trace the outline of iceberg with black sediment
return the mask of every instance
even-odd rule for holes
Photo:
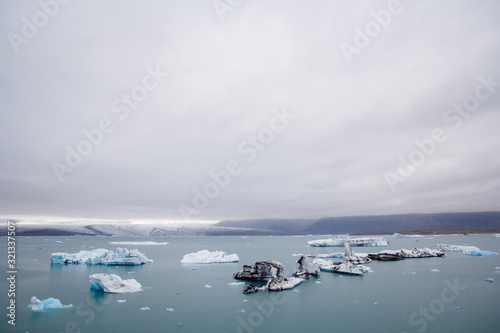
[[[349,241],[351,246],[360,247],[364,246],[369,247],[374,247],[387,246],[388,244],[387,240],[383,237],[357,237],[353,238],[347,237],[342,237],[338,238],[320,239],[318,240],[308,241],[308,246],[313,247],[344,247],[344,242]]]
[[[299,254],[300,257],[297,262],[298,267],[298,271],[294,272],[293,275],[297,277],[301,277],[308,278],[315,276],[319,276],[318,275],[320,271],[320,268],[318,264],[314,262],[315,256],[311,255],[307,255]]]
[[[97,273],[89,276],[90,280],[90,287],[92,290],[101,291],[109,293],[132,293],[142,291],[142,285],[134,279],[122,280],[118,275],[114,274]]]
[[[50,254],[51,264],[90,264],[97,265],[95,264],[112,265],[140,265],[153,262],[151,259],[149,259],[142,253],[136,249],[132,250],[129,250],[125,248],[117,248],[116,252],[109,250],[100,248],[89,251],[83,250],[77,253],[72,254],[60,252]]]
[[[244,288],[243,293],[246,294],[256,292],[260,290],[278,291],[291,289],[305,281],[301,278],[295,277],[284,277],[284,266],[279,262],[272,260],[256,262],[253,266],[249,265],[244,265],[242,271],[234,273],[233,277],[237,279],[256,281],[267,281],[266,285],[260,288],[252,284],[249,285]],[[317,265],[313,264],[311,260],[311,267],[306,264],[307,268],[303,268],[303,272],[307,272],[308,268],[312,272],[316,271]],[[312,258],[307,258],[308,262]]]
[[[437,249],[423,248],[415,248],[412,250],[403,249],[399,250],[385,250],[378,253],[374,253],[368,254],[368,257],[373,260],[386,261],[390,261],[401,260],[409,258],[420,258],[441,257],[445,255],[442,251]]]
[[[67,308],[71,308],[74,306],[71,304],[67,305],[63,305],[59,299],[53,298],[49,298],[42,301],[41,301],[34,296],[31,298],[31,302],[28,306],[32,311],[39,312],[49,310],[54,310]]]
[[[228,254],[222,251],[213,251],[213,252],[206,250],[202,250],[195,253],[191,253],[184,255],[182,260],[179,262],[184,263],[200,264],[221,263],[231,263],[238,262],[239,258],[237,254]]]

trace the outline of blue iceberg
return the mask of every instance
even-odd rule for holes
[[[483,256],[494,255],[498,255],[498,253],[497,252],[487,251],[476,250],[472,251],[464,251],[463,254],[473,256]]]
[[[49,310],[53,310],[67,308],[72,308],[73,306],[72,304],[68,305],[63,305],[59,299],[53,298],[49,298],[42,301],[41,301],[34,296],[31,299],[31,304],[27,306],[33,311],[39,312],[42,311]]]

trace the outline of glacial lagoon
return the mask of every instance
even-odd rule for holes
[[[286,275],[296,271],[297,253],[316,255],[343,251],[343,248],[322,247],[318,248],[308,247],[306,242],[326,237],[322,236],[276,236],[223,237],[176,237],[154,238],[94,237],[17,237],[16,326],[10,326],[4,313],[0,328],[2,332],[254,332],[500,332],[500,268],[500,255],[472,256],[457,252],[446,252],[446,256],[439,258],[409,259],[392,262],[375,261],[367,265],[374,271],[363,276],[348,276],[321,272],[319,277],[307,280],[292,290],[277,292],[262,292],[244,295],[241,290],[251,282],[242,283],[232,277],[245,264],[252,265],[257,261],[272,259],[284,263]],[[137,249],[155,262],[137,266],[90,265],[74,265],[50,264],[50,254],[57,252],[76,253],[80,251],[101,248],[116,250],[117,246]],[[436,248],[438,243],[475,246],[486,251],[500,252],[500,238],[485,235],[447,235],[440,237],[426,236],[417,240],[386,236],[389,246],[353,248],[355,252],[377,252],[390,249]],[[143,291],[129,294],[110,294],[90,290],[89,275],[98,273],[116,274],[124,279],[136,279],[142,286]],[[239,262],[218,264],[189,264],[179,263],[184,256],[204,249],[238,254]],[[72,308],[39,312],[33,312],[28,306],[33,295],[41,300],[53,297],[65,304],[73,304]],[[141,245],[115,245],[109,243],[128,241],[169,242],[160,246]],[[4,279],[1,284],[3,305],[7,302],[8,282]],[[0,243],[3,253],[7,253],[7,239],[2,237]],[[2,260],[0,267],[7,273],[7,262]],[[490,277],[494,282],[486,281]]]

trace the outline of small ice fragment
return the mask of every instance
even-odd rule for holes
[[[441,272],[437,269],[431,269],[432,272]]]
[[[212,288],[212,286],[207,284],[206,286],[205,284],[205,288]]]
[[[500,267],[498,266],[494,268],[496,269],[494,270],[500,270]]]
[[[178,327],[183,327],[183,324],[182,323],[178,323]]]
[[[126,273],[130,275],[135,274],[135,272],[134,271],[130,271]]]
[[[143,311],[150,310],[150,308],[148,307],[141,307],[140,310]]]
[[[489,282],[493,282],[495,281],[491,278],[487,278],[486,280],[485,278],[485,281]]]
[[[199,268],[197,267],[193,267],[190,269],[195,270],[199,270]]]
[[[455,306],[454,309],[458,311],[462,310],[462,308],[458,306]]]
[[[166,308],[166,311],[169,312],[173,312],[176,311],[172,308]]]
[[[323,283],[322,282],[318,280],[316,281],[314,282],[318,284],[319,284]]]
[[[245,311],[245,309],[241,309],[240,311],[239,309],[239,312],[244,313]]]
[[[247,302],[249,300],[245,299],[244,298],[243,302]]]
[[[118,303],[122,303],[126,302],[126,299],[121,299],[117,300]]]
[[[245,282],[232,282],[227,284],[230,286],[235,286],[233,287],[245,285]]]
[[[376,305],[379,303],[375,302],[372,304]]]
[[[55,241],[56,244],[61,244],[64,242],[60,241]]]

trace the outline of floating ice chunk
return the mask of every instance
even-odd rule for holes
[[[436,269],[431,269],[431,272],[440,272],[440,270]]]
[[[132,250],[121,248],[117,248],[116,254],[114,251],[105,249],[96,249],[89,251],[83,250],[77,253],[71,254],[59,252],[50,254],[51,263],[56,264],[95,264],[118,265],[139,265],[152,262],[152,260],[148,259],[145,255],[136,249]]]
[[[163,242],[145,241],[141,241],[137,242],[131,241],[123,241],[121,242],[109,242],[109,244],[118,245],[140,245],[147,246],[164,245],[168,245],[171,243],[167,242]]]
[[[442,251],[460,252],[469,251],[481,251],[478,247],[465,245],[457,245],[441,244],[437,244],[438,249]]]
[[[68,305],[63,305],[59,299],[53,298],[49,298],[42,301],[41,301],[34,296],[31,299],[31,304],[27,306],[33,311],[39,312],[42,311],[49,310],[53,310],[67,308],[72,308],[73,306],[72,304]]]
[[[243,313],[247,310],[244,309],[240,309],[239,312]]]
[[[225,252],[221,251],[217,251],[211,252],[207,250],[202,250],[195,253],[190,253],[185,255],[181,261],[181,263],[229,263],[238,262],[239,258],[237,254],[231,254],[229,255]]]
[[[322,282],[318,280],[314,282],[317,284],[321,284]]]
[[[145,311],[150,310],[150,307],[141,307],[140,309],[141,311]]]
[[[245,282],[232,282],[227,284],[230,286],[240,286],[245,285]]]
[[[141,284],[134,279],[123,280],[117,275],[113,274],[97,273],[89,276],[90,280],[91,289],[111,293],[129,293],[142,291]]]
[[[116,301],[119,303],[123,303],[126,302],[126,299],[121,299]]]
[[[172,308],[166,308],[166,311],[169,312],[173,312],[176,311]]]
[[[495,267],[495,270],[500,270],[500,266],[496,266],[498,267]]]
[[[207,284],[206,283],[205,288],[212,288],[212,286]]]
[[[493,234],[492,237],[495,238],[500,238],[500,234],[496,233],[498,234]]]
[[[60,241],[55,241],[56,244],[61,244],[64,242]]]
[[[300,257],[297,263],[299,270],[293,273],[294,276],[301,277],[309,278],[313,276],[317,276],[320,272],[320,268],[318,264],[314,262],[314,260],[315,256],[309,255],[304,255],[300,254]]]
[[[487,251],[464,251],[463,254],[473,256],[485,256],[494,255],[498,255],[498,253],[497,252]]]
[[[485,281],[489,282],[493,282],[495,281],[491,278],[487,278],[486,280],[485,278]]]
[[[409,235],[397,233],[394,233],[393,236],[393,238],[422,238],[425,236],[421,235]]]

